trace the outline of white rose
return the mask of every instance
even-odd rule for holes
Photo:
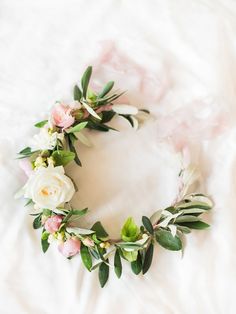
[[[63,141],[64,137],[64,135],[57,132],[50,133],[48,129],[49,128],[41,128],[39,133],[35,135],[34,135],[33,139],[32,148],[35,150],[51,150],[55,148],[58,139],[62,141]]]
[[[64,174],[64,168],[61,166],[56,167],[50,166],[46,168],[42,167],[38,168],[30,177],[24,188],[25,192],[24,197],[32,199],[35,204],[41,208],[45,208],[54,209],[60,205],[64,204],[66,202],[70,201],[73,196],[75,192],[74,184],[69,177]]]

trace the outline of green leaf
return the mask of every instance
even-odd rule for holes
[[[146,109],[139,109],[139,111],[146,112],[144,113],[150,114],[150,111]]]
[[[41,240],[41,246],[44,253],[47,251],[50,245],[48,241],[48,239],[49,233],[44,230],[42,233]]]
[[[168,211],[173,214],[177,213],[177,211],[175,207],[171,206],[164,209],[167,211]]]
[[[99,269],[99,278],[100,284],[102,288],[104,287],[109,277],[109,266],[104,262],[100,264]]]
[[[92,129],[104,132],[108,132],[110,130],[117,131],[117,130],[107,125],[101,123],[97,123],[93,121],[89,121],[88,124],[87,128],[88,127],[90,129]]]
[[[102,239],[106,239],[108,236],[107,232],[105,230],[100,221],[97,222],[92,226],[91,230],[95,231],[96,233],[97,238]]]
[[[92,266],[91,271],[92,271],[98,268],[103,262],[102,263],[101,261],[97,263]]]
[[[22,154],[22,155],[31,153],[31,148],[29,147],[27,147],[25,148],[18,153],[18,154]]]
[[[142,216],[142,222],[147,231],[151,234],[155,233],[154,232],[152,224],[148,217],[144,216]]]
[[[86,102],[82,102],[82,104],[89,113],[94,117],[99,120],[101,120],[101,117],[89,106]]]
[[[50,209],[44,208],[43,211],[43,215],[45,216],[49,216],[47,217],[51,216],[52,212]]]
[[[67,232],[72,233],[74,233],[78,235],[89,235],[94,233],[94,231],[89,229],[80,228],[76,227],[68,227],[66,228]]]
[[[183,214],[201,214],[207,211],[208,210],[197,208],[193,208],[191,209],[180,209],[179,212],[181,212]]]
[[[44,229],[41,236],[42,240],[47,240],[50,234],[48,234],[50,233],[44,230],[46,229]]]
[[[82,122],[78,124],[77,125],[66,130],[66,133],[71,134],[69,133],[74,133],[79,132],[83,129],[85,128],[88,123],[89,122]]]
[[[115,112],[111,110],[112,111],[106,111],[102,112],[102,118],[101,122],[104,123],[106,123],[110,121],[116,114]]]
[[[32,156],[34,153],[37,153],[37,151],[32,151],[30,147],[27,147],[25,148],[18,153],[18,154],[23,156],[19,157],[17,158],[20,159]]]
[[[81,210],[76,209],[72,209],[72,215],[80,216],[80,217],[85,215],[87,213],[88,209],[89,208],[85,208]]]
[[[182,249],[182,243],[180,239],[177,235],[174,238],[170,231],[160,229],[156,231],[155,235],[156,237],[156,241],[163,247],[169,250],[177,251]]]
[[[102,105],[111,103],[125,93],[126,92],[122,92],[118,94],[107,95],[109,96],[97,99],[97,104],[101,105],[102,103]]]
[[[34,203],[32,199],[28,199],[28,200],[24,206],[25,207]]]
[[[45,254],[48,249],[50,245],[48,242],[48,240],[45,240],[41,239],[41,244],[43,252],[44,252]]]
[[[94,258],[98,260],[99,258],[100,260],[100,255],[99,254],[96,250],[96,247],[95,249],[91,248],[89,248],[89,250],[91,254]]]
[[[82,244],[81,246],[80,255],[81,253],[81,258],[85,267],[90,271],[91,271],[92,263],[92,259],[90,253],[88,249],[85,245]]]
[[[70,151],[58,150],[59,151],[54,151],[52,154],[52,156],[55,161],[56,166],[63,166],[67,165],[67,164],[75,159],[75,153]]]
[[[146,251],[143,264],[142,271],[144,275],[149,269],[151,265],[153,257],[154,245],[151,243]]]
[[[198,217],[190,215],[183,215],[185,216],[180,216],[175,219],[175,223],[179,224],[177,223],[190,222],[195,222],[200,221]]]
[[[78,140],[83,144],[88,147],[92,147],[93,145],[89,138],[87,137],[82,133],[78,133],[77,136]]]
[[[118,278],[120,278],[122,273],[122,265],[120,256],[119,251],[117,248],[114,259],[114,264],[115,272]]]
[[[66,136],[71,142],[73,144],[74,146],[74,143],[78,140],[77,136],[73,133],[70,133],[69,135],[68,133],[68,137]]]
[[[93,103],[96,101],[97,97],[97,96],[94,91],[89,88],[88,87],[87,94],[87,99],[88,99]]]
[[[38,128],[41,128],[47,124],[48,120],[45,120],[41,121],[35,124],[34,126]]]
[[[139,232],[139,228],[135,223],[132,217],[129,217],[126,221],[122,228],[121,233],[122,240],[126,242],[133,242],[138,238]]]
[[[81,84],[83,92],[83,96],[85,99],[87,95],[87,91],[89,83],[92,73],[92,66],[88,66],[83,75],[81,80]]]
[[[191,229],[187,228],[189,227],[177,225],[177,229],[182,232],[182,233],[187,234],[191,233]]]
[[[198,229],[200,230],[205,229],[209,227],[210,227],[210,225],[204,222],[200,221],[195,221],[197,222],[185,222],[180,224],[191,229]]]
[[[80,217],[86,214],[88,210],[88,208],[84,208],[86,209],[80,210],[72,209],[68,211],[67,215],[64,217],[63,222],[64,223],[68,222],[69,220],[72,216],[76,216]]]
[[[154,212],[150,218],[150,220],[152,224],[156,224],[159,220],[161,217],[163,210],[159,210],[155,212],[155,214]]]
[[[120,114],[118,115],[121,116],[125,118],[131,125],[133,127],[134,127],[134,123],[130,115]]]
[[[105,86],[101,93],[97,96],[100,98],[102,98],[111,91],[114,85],[114,81],[109,81]]]
[[[76,84],[74,87],[74,100],[76,101],[80,101],[80,100],[82,97],[82,93],[80,89]]]
[[[38,228],[42,227],[41,220],[41,214],[35,218],[33,222],[33,228],[36,229],[40,229]]]
[[[134,274],[138,275],[141,272],[142,268],[142,258],[140,253],[138,253],[137,259],[135,261],[131,262],[131,268]]]
[[[135,242],[119,242],[121,243],[117,243],[117,246],[121,247],[120,248],[132,250],[137,250],[143,247],[143,245]]]
[[[86,211],[72,210],[72,214],[71,212],[69,219],[68,217],[67,221],[69,224],[73,223],[71,224],[76,225],[75,223],[83,216],[86,214],[87,210],[88,209],[84,210]]]
[[[196,208],[208,210],[212,208],[213,207],[208,204],[204,202],[196,201],[190,201],[188,202],[182,203],[176,206],[179,209],[187,209]]]
[[[132,262],[136,260],[138,256],[138,251],[127,251],[123,249],[122,248],[122,253],[124,258],[130,262]]]
[[[76,139],[75,138],[74,134],[72,133],[70,134],[69,135],[68,139],[68,143],[71,153],[72,151],[75,155],[75,159],[74,160],[78,166],[82,166],[81,162],[78,156],[78,154],[74,146],[74,144],[73,144]]]

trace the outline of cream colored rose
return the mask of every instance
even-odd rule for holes
[[[52,165],[46,168],[42,166],[34,172],[30,177],[24,188],[25,192],[24,197],[32,199],[35,204],[42,208],[56,209],[60,205],[71,200],[75,192],[74,184],[69,177],[64,174],[64,169],[62,166],[54,167]]]

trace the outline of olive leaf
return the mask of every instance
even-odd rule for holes
[[[143,244],[142,244],[135,242],[122,242],[115,244],[121,248],[126,249],[128,250],[126,251],[130,250],[129,251],[133,250],[137,250],[143,247]]]
[[[33,224],[33,228],[36,229],[40,229],[38,228],[42,227],[41,218],[41,214],[39,215],[34,219]]]
[[[44,120],[42,121],[41,121],[35,124],[34,126],[38,128],[42,128],[44,126],[48,123],[48,120]]]
[[[82,164],[78,156],[77,150],[75,149],[74,144],[74,143],[77,139],[73,133],[70,133],[67,138],[68,138],[68,143],[71,153],[72,151],[75,155],[74,161],[75,161],[78,166],[82,166]]]
[[[44,253],[47,251],[50,245],[50,243],[48,241],[49,233],[44,230],[42,231],[41,240],[41,246]]]
[[[82,97],[82,93],[80,89],[76,84],[74,87],[74,100],[76,101],[80,101],[80,100]]]
[[[106,263],[102,262],[99,266],[99,278],[100,284],[102,288],[104,287],[109,277],[109,267]]]
[[[94,231],[89,229],[87,229],[76,227],[67,227],[66,230],[67,232],[72,233],[79,235],[89,235],[94,233]]]
[[[155,233],[154,232],[154,230],[151,222],[149,218],[145,216],[142,216],[142,222],[147,231],[151,234]]]
[[[149,269],[151,265],[153,257],[154,246],[151,242],[146,252],[145,253],[143,265],[142,269],[142,273],[145,274]]]
[[[177,223],[189,222],[193,222],[200,221],[200,219],[198,217],[190,215],[182,215],[184,216],[180,216],[175,219],[175,223],[176,223],[179,224]]]
[[[85,128],[88,123],[87,120],[86,122],[82,122],[73,127],[70,128],[66,130],[66,133],[71,134],[69,133],[74,133],[79,132],[83,129]]]
[[[169,250],[177,251],[182,249],[182,243],[180,239],[177,235],[174,238],[173,236],[170,231],[169,231],[162,229],[158,229],[155,233],[155,237],[157,242],[163,247]]]
[[[90,271],[91,271],[92,263],[92,259],[90,253],[88,249],[89,248],[85,246],[82,243],[80,252],[82,261],[85,267]]]
[[[153,224],[157,223],[161,217],[163,210],[159,210],[155,212],[155,214],[154,212],[150,218],[150,222]]]
[[[117,248],[114,259],[114,264],[115,272],[118,278],[120,278],[122,274],[122,265],[120,256],[119,251]]]
[[[100,221],[97,222],[92,226],[91,230],[95,231],[96,233],[97,238],[102,239],[106,239],[108,236],[107,232],[105,230]]]
[[[89,113],[94,117],[99,120],[101,120],[101,118],[89,105],[85,102],[82,103],[82,104]]]
[[[184,226],[191,229],[196,229],[200,230],[205,229],[210,227],[210,225],[204,222],[200,221],[196,221],[194,222],[186,222],[179,224],[182,226]]]
[[[66,165],[75,159],[75,153],[70,151],[61,150],[57,150],[52,153],[53,160],[54,159],[56,167],[57,166],[64,166]]]
[[[101,93],[97,96],[100,98],[101,98],[108,94],[110,92],[114,85],[114,81],[109,81],[105,86]]]
[[[134,274],[138,275],[141,272],[142,268],[142,257],[139,251],[138,254],[138,255],[136,260],[132,262],[131,263],[131,268]]]
[[[85,99],[87,95],[87,91],[88,87],[92,72],[92,66],[88,66],[83,75],[81,80],[81,84],[83,92],[83,96]]]

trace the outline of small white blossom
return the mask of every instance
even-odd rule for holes
[[[39,133],[35,135],[34,135],[33,139],[32,148],[34,150],[50,150],[54,149],[57,143],[57,140],[59,140],[63,141],[64,139],[64,135],[57,132],[51,132],[50,129],[46,128],[41,128]]]

